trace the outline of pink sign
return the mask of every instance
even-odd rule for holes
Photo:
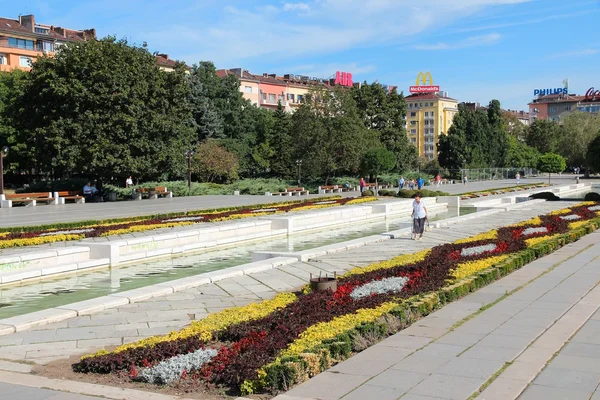
[[[336,71],[335,85],[339,85],[349,87],[353,86],[353,84],[352,73],[346,72],[344,72]]]

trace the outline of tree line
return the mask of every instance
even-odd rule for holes
[[[416,150],[407,139],[404,123],[406,104],[403,95],[393,90],[389,92],[376,83],[348,89],[337,87],[330,90],[320,87],[313,88],[294,114],[287,113],[281,105],[274,111],[258,108],[242,97],[239,79],[231,75],[220,79],[212,62],[199,62],[190,69],[179,63],[172,72],[160,71],[146,45],[130,45],[125,39],[107,38],[64,46],[54,57],[40,56],[29,72],[16,71],[0,74],[0,145],[11,146],[4,165],[14,174],[40,178],[55,179],[84,176],[106,182],[122,180],[131,174],[141,181],[185,178],[187,171],[186,152],[193,150],[193,170],[199,179],[221,182],[241,177],[275,177],[288,179],[296,176],[296,160],[302,160],[303,175],[326,182],[331,177],[359,173],[363,155],[370,149],[384,149],[394,154],[394,168],[399,171],[415,168],[417,161]]]

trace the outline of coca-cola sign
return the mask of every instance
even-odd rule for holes
[[[596,88],[592,87],[586,92],[585,96],[585,100],[591,101],[600,100],[600,90],[596,90],[594,89]]]

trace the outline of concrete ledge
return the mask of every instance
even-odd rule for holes
[[[66,310],[75,311],[79,315],[87,315],[102,311],[108,308],[112,308],[117,307],[124,305],[129,304],[129,298],[110,298],[106,296],[98,298],[92,299],[57,307],[56,309],[62,310]]]
[[[77,316],[77,312],[72,310],[64,310],[53,308],[44,310],[0,320],[0,327],[5,325],[14,327],[14,331],[17,332],[53,323],[62,321],[66,319],[72,318]]]
[[[155,297],[161,296],[173,293],[173,288],[168,286],[162,286],[158,285],[149,286],[145,287],[117,293],[110,295],[106,297],[113,298],[124,298],[129,299],[129,302],[132,303],[141,301],[149,299]]]

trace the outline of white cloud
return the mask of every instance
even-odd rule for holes
[[[570,58],[578,57],[581,57],[593,55],[600,54],[600,49],[597,49],[589,48],[587,49],[578,50],[572,51],[568,51],[551,55],[545,58],[549,59]]]
[[[414,46],[415,49],[420,50],[443,50],[458,49],[488,45],[498,42],[502,37],[499,33],[493,33],[485,35],[472,36],[454,43],[450,43],[442,42],[434,44],[419,44]]]
[[[310,5],[309,5],[305,3],[285,3],[283,7],[284,12],[285,11],[292,11],[309,12],[311,9]]]
[[[303,2],[284,2],[277,13],[271,8],[242,9],[230,6],[222,9],[222,15],[205,26],[199,26],[191,13],[186,17],[157,31],[155,25],[146,32],[141,32],[151,45],[160,48],[170,48],[179,45],[181,49],[173,49],[174,53],[188,63],[194,63],[201,59],[210,59],[221,65],[232,65],[248,60],[269,58],[269,60],[291,59],[300,56],[315,56],[326,53],[337,53],[352,48],[405,43],[416,35],[425,32],[430,34],[463,18],[474,15],[485,8],[525,2],[530,0],[422,0],[417,3],[412,0],[312,0]],[[475,42],[462,44],[468,46],[480,45]],[[297,19],[297,13],[303,13],[303,19]],[[491,40],[485,34],[479,40]]]

